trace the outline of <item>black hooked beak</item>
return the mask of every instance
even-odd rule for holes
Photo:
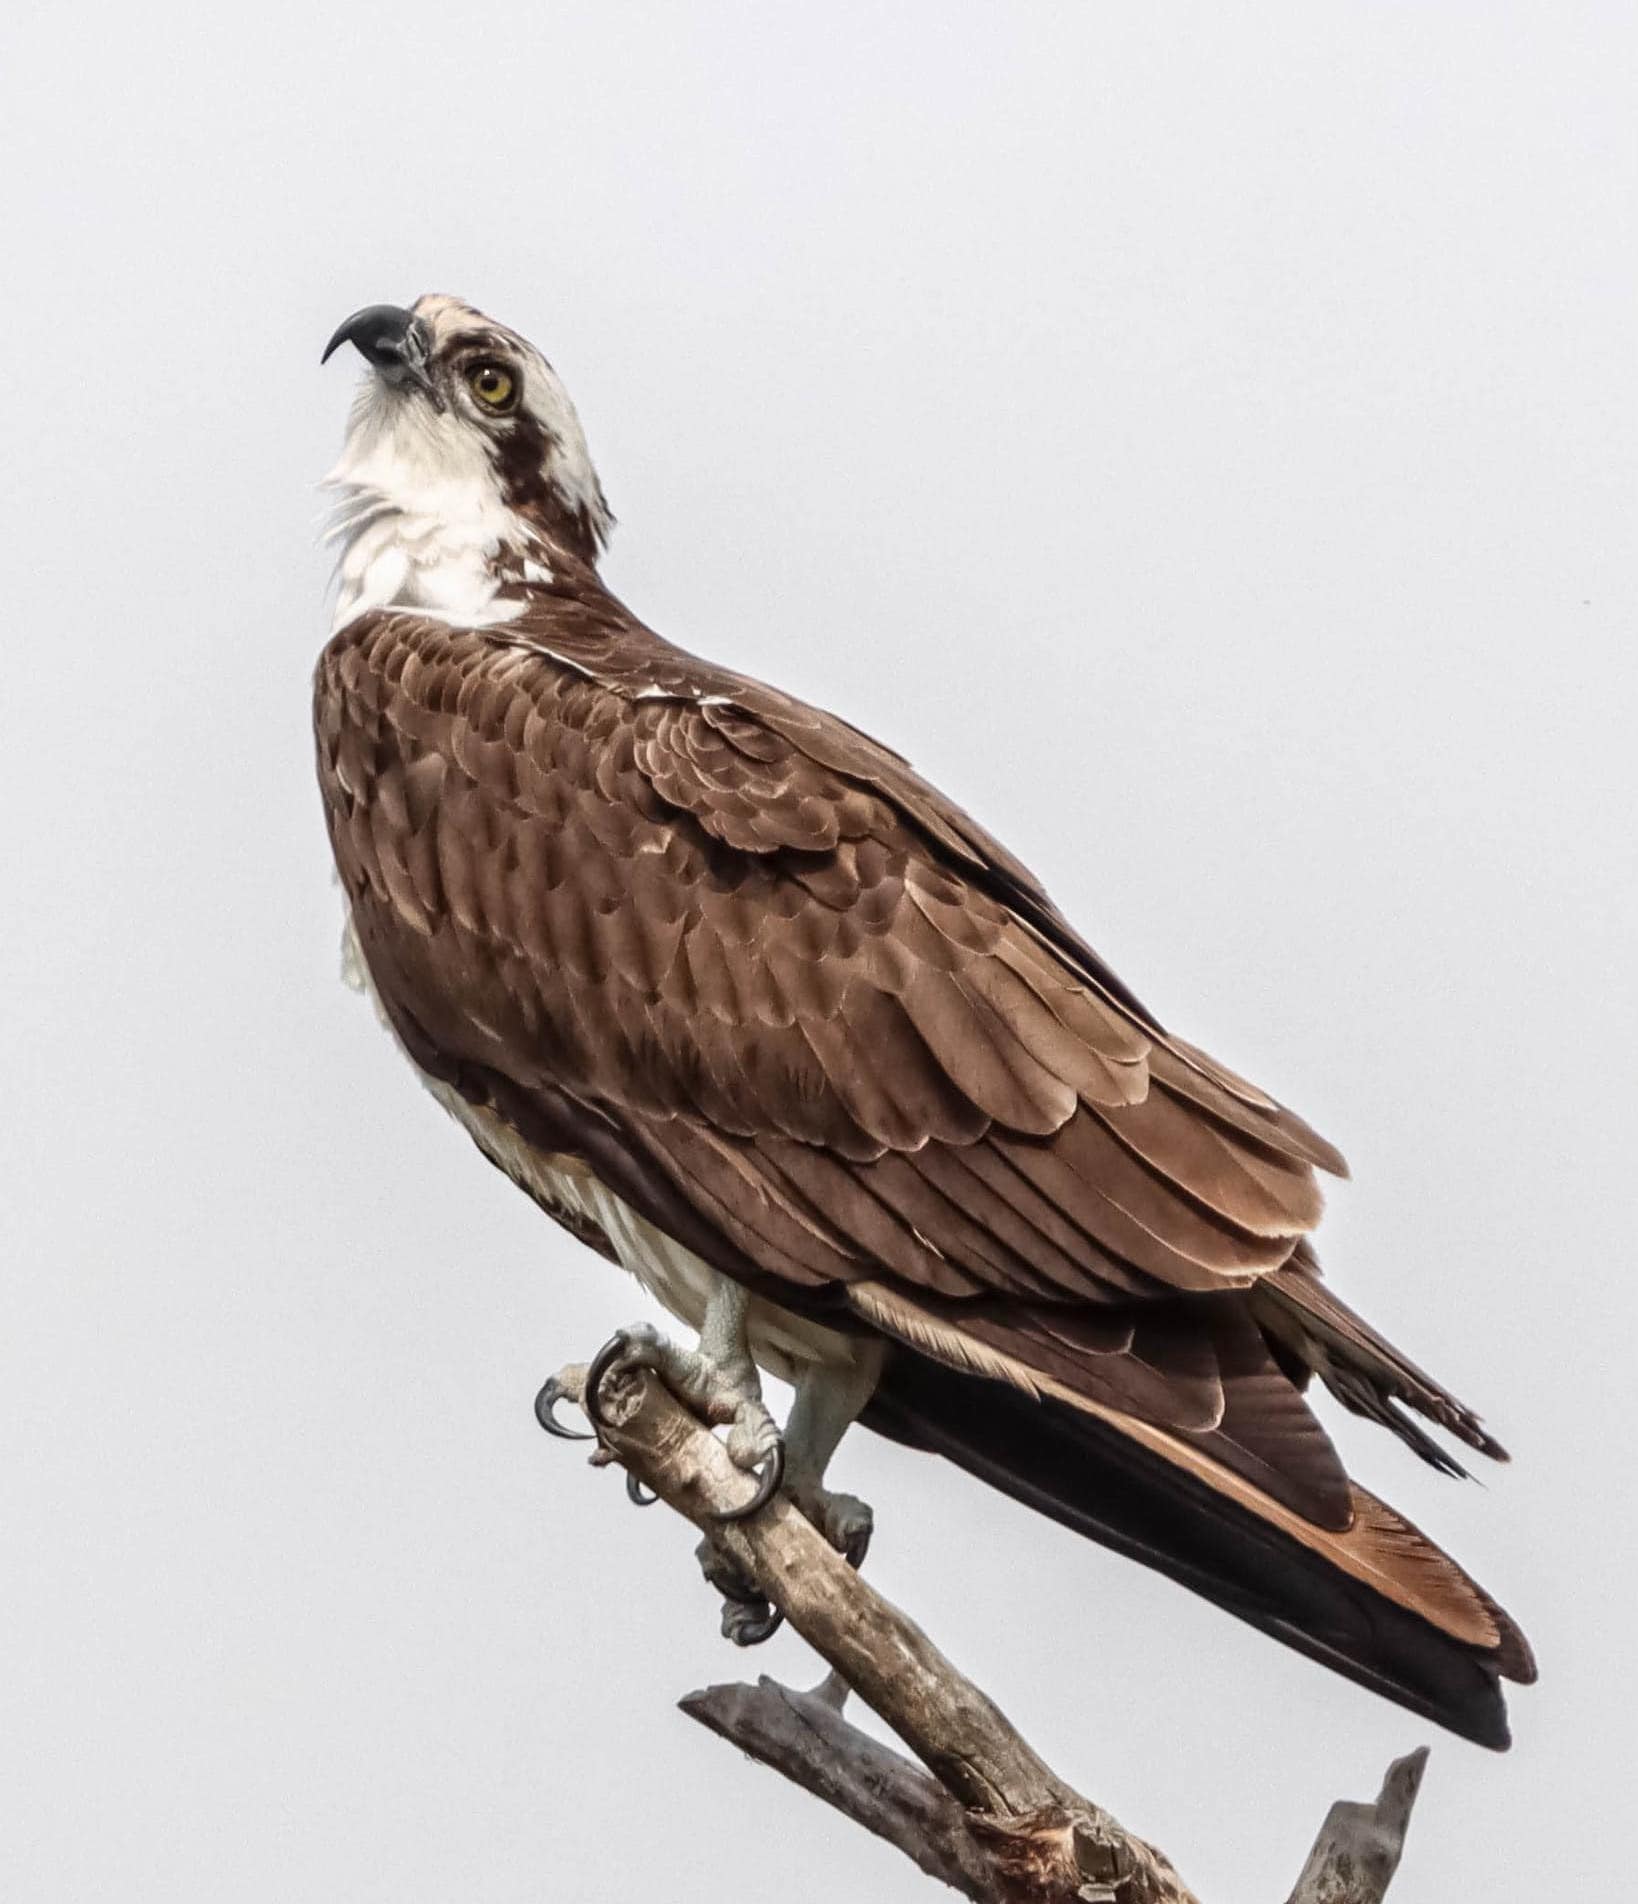
[[[383,380],[394,386],[408,381],[431,395],[434,389],[426,367],[430,342],[427,325],[408,310],[387,304],[363,308],[344,321],[330,338],[320,359],[323,364],[344,343],[350,341]]]

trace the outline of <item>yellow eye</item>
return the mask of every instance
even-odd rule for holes
[[[491,362],[482,362],[471,367],[465,375],[468,387],[483,406],[497,413],[505,413],[515,408],[518,396],[517,386],[512,374],[498,364]]]

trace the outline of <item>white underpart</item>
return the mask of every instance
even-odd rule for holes
[[[723,1279],[708,1263],[639,1214],[576,1160],[544,1153],[531,1146],[494,1115],[482,1112],[450,1087],[415,1068],[430,1093],[504,1172],[529,1191],[598,1226],[625,1267],[671,1314],[698,1332],[711,1294]],[[858,1371],[866,1377],[854,1411],[868,1397],[881,1356],[877,1343],[835,1331],[753,1296],[747,1312],[747,1338],[757,1365],[794,1386],[815,1369]],[[389,1033],[392,1029],[371,982],[350,916],[343,931],[342,976],[348,987],[367,993]]]
[[[486,1117],[451,1088],[427,1078],[431,1094],[468,1130],[485,1154],[523,1186],[595,1224],[607,1238],[623,1266],[670,1313],[696,1332],[701,1331],[710,1297],[723,1280],[718,1271],[638,1213],[579,1162],[538,1152],[493,1117]],[[756,1364],[793,1385],[814,1365],[851,1368],[864,1345],[859,1338],[841,1334],[753,1296],[746,1312],[747,1342]]]
[[[540,1197],[597,1224],[622,1264],[672,1316],[698,1331],[705,1322],[705,1306],[723,1277],[707,1262],[643,1217],[577,1160],[544,1155],[437,1080],[425,1080],[432,1096],[472,1135],[485,1155]],[[798,1382],[814,1364],[850,1368],[865,1343],[752,1296],[744,1323],[752,1359],[785,1382]]]

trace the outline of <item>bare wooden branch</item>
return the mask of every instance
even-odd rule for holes
[[[900,1850],[928,1874],[981,1904],[995,1898],[998,1879],[992,1858],[967,1827],[965,1808],[921,1769],[848,1723],[835,1705],[814,1692],[800,1693],[764,1677],[755,1684],[721,1685],[687,1695],[678,1703],[685,1713]]]
[[[683,1699],[684,1712],[910,1856],[921,1869],[981,1904],[1200,1904],[1164,1855],[1071,1787],[1038,1756],[990,1699],[947,1660],[918,1627],[849,1566],[786,1499],[778,1498],[751,1521],[721,1523],[713,1517],[749,1499],[755,1481],[731,1463],[722,1444],[651,1375],[642,1372],[608,1377],[600,1392],[607,1423],[600,1458],[616,1460],[668,1504],[703,1529],[745,1579],[753,1579],[849,1689],[854,1690],[909,1747],[925,1771],[847,1723],[835,1701],[772,1683],[715,1687]],[[1288,1904],[1379,1904],[1396,1868],[1426,1749],[1394,1765],[1376,1804],[1335,1804]],[[567,1394],[579,1397],[585,1371],[575,1367],[557,1378]]]
[[[1410,1817],[1428,1760],[1428,1748],[1421,1747],[1391,1764],[1375,1803],[1338,1800],[1331,1808],[1288,1904],[1379,1904],[1397,1870]]]

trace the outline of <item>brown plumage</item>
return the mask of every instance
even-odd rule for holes
[[[656,1227],[781,1309],[893,1345],[867,1423],[953,1458],[1048,1512],[1173,1574],[1332,1665],[1492,1745],[1506,1741],[1496,1678],[1533,1676],[1523,1636],[1451,1559],[1348,1478],[1303,1393],[1310,1374],[1440,1465],[1456,1466],[1407,1409],[1488,1455],[1501,1453],[1473,1415],[1330,1295],[1305,1240],[1321,1216],[1316,1171],[1342,1172],[1341,1157],[1293,1113],[1162,1028],[1069,925],[1028,870],[899,757],[842,721],[670,646],[606,592],[582,547],[547,536],[550,553],[506,620],[485,627],[394,609],[356,613],[324,649],[315,678],[318,760],[327,824],[362,954],[383,1008],[413,1060],[505,1136],[479,1140],[507,1168],[504,1145],[589,1170]]]

